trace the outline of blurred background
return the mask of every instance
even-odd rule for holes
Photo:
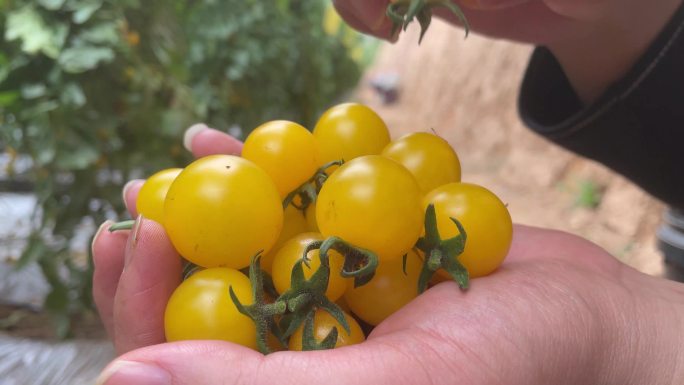
[[[532,47],[470,36],[466,41],[463,32],[436,21],[419,47],[417,29],[410,29],[394,46],[361,36],[343,25],[326,0],[192,0],[0,0],[0,384],[88,384],[114,355],[92,307],[89,244],[96,227],[106,219],[127,219],[120,196],[123,183],[132,178],[144,177],[162,168],[184,165],[191,159],[180,144],[184,129],[199,121],[242,138],[263,121],[277,118],[298,121],[310,128],[324,109],[341,101],[356,100],[372,106],[387,121],[394,137],[413,131],[435,131],[453,145],[462,160],[463,179],[487,186],[507,202],[515,222],[564,230],[587,237],[630,265],[651,275],[662,275],[665,269],[654,238],[663,206],[624,179],[597,164],[579,158],[540,139],[521,125],[516,110],[517,91]]]

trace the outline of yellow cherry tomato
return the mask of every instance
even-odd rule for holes
[[[435,188],[453,182],[460,182],[461,174],[461,168],[459,159],[456,153],[446,140],[436,135],[428,133],[411,133],[393,141],[384,148],[382,155],[398,162],[407,168],[414,176],[420,185],[422,192],[426,194]]]
[[[355,103],[346,103],[332,107],[323,114],[314,128],[313,133],[317,140],[320,150],[322,164],[342,159],[346,162],[363,155],[378,155],[390,140],[389,130],[383,120],[369,107]]]
[[[307,227],[308,231],[313,232],[320,232],[316,220],[315,211],[316,213],[316,204],[315,202],[310,204],[307,208],[305,212],[306,221],[307,223]]]
[[[294,265],[302,258],[304,250],[310,243],[324,240],[323,236],[318,233],[304,233],[296,236],[286,242],[279,250],[274,259],[272,267],[272,276],[274,285],[277,291],[281,294],[291,288],[291,276]],[[340,275],[344,265],[344,258],[340,254],[333,250],[329,252],[330,275],[326,296],[330,301],[335,301],[343,295],[347,287],[347,281],[350,279],[345,278]],[[317,271],[320,266],[319,250],[313,250],[308,252],[309,266],[303,265],[304,276],[308,279]]]
[[[361,328],[357,321],[345,312],[344,316],[350,328],[350,333],[347,333],[341,325],[327,311],[318,309],[314,315],[314,336],[317,342],[321,342],[331,331],[333,327],[337,328],[338,336],[335,348],[361,343],[366,339]],[[298,351],[302,351],[302,342],[304,323],[291,336],[289,342],[289,350]]]
[[[415,179],[403,166],[387,158],[377,155],[371,155],[357,158],[345,164],[332,174],[325,183],[319,194],[316,206],[316,219],[322,234],[327,237],[336,236],[356,246],[375,252],[381,261],[399,258],[413,247],[420,235],[424,220],[424,212],[421,206],[422,193]]]
[[[407,254],[406,267],[406,273],[404,273],[402,259],[387,261],[381,261],[372,279],[364,285],[354,288],[351,281],[343,297],[354,314],[364,321],[372,325],[377,325],[414,299],[418,294],[417,288],[419,276],[422,268],[422,261],[415,252],[411,251]]]
[[[503,202],[492,192],[481,186],[468,183],[452,183],[437,188],[424,197],[424,203],[425,209],[431,202],[435,206],[438,228],[441,237],[445,239],[453,237],[459,234],[458,227],[448,218],[452,217],[460,221],[467,235],[465,249],[458,259],[468,271],[470,276],[474,278],[488,275],[500,266],[508,253],[512,239],[512,221],[508,210]],[[439,270],[440,274],[448,276],[445,271]]]
[[[289,205],[284,211],[283,227],[278,238],[270,251],[261,258],[261,268],[270,274],[272,270],[271,269],[275,256],[282,246],[286,242],[297,235],[310,231],[308,227],[308,222],[303,213],[292,205]]]
[[[251,287],[249,279],[239,271],[227,268],[211,268],[196,272],[178,286],[168,301],[164,317],[165,332],[167,341],[192,340],[198,340],[205,339],[230,341],[256,350],[256,329],[252,320],[238,311],[229,294],[229,290],[231,286],[242,305],[250,305],[253,301]]]
[[[169,188],[172,182],[182,170],[181,168],[172,168],[162,170],[152,175],[145,181],[138,194],[136,202],[137,211],[146,218],[153,220],[159,223],[163,223],[164,207],[164,201]]]
[[[242,149],[242,157],[252,161],[263,169],[273,179],[282,199],[313,176],[319,166],[317,141],[309,130],[294,122],[280,120],[268,122],[254,129],[247,138]]]
[[[248,266],[253,256],[260,252],[268,252],[278,238],[283,222],[283,210],[280,197],[273,182],[267,174],[252,162],[239,157],[227,155],[213,155],[198,159],[185,168],[173,182],[167,194],[164,209],[165,213],[164,226],[176,250],[188,260],[200,266],[207,267],[223,266],[238,269]]]

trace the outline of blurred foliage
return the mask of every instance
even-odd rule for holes
[[[183,129],[200,120],[216,128],[242,127],[242,135],[268,119],[291,119],[311,127],[320,112],[356,84],[360,75],[360,62],[369,60],[364,51],[358,51],[360,40],[342,26],[330,26],[329,2],[324,0],[22,0],[0,0],[0,151],[12,154],[28,154],[34,163],[29,176],[35,187],[39,207],[34,215],[35,229],[18,263],[19,267],[36,261],[53,289],[44,305],[55,314],[60,334],[68,333],[69,314],[91,308],[91,258],[74,256],[72,242],[77,226],[98,224],[106,218],[122,218],[124,211],[120,196],[122,185],[131,178],[144,176],[166,167],[185,164],[190,160],[179,144]]]

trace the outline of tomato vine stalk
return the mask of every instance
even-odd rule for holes
[[[421,29],[419,40],[420,44],[431,23],[434,8],[445,8],[458,17],[464,27],[466,38],[468,35],[470,26],[466,17],[461,8],[450,0],[393,0],[388,6],[386,10],[386,14],[393,23],[392,36],[394,36],[401,30],[405,31],[410,23],[415,19],[419,22]]]

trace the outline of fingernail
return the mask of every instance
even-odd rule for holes
[[[507,8],[515,6],[529,2],[529,0],[470,0],[465,3],[470,4],[472,8],[475,8],[489,10],[493,10]]]
[[[144,179],[135,179],[128,181],[124,186],[122,190],[122,199],[127,210],[130,211],[130,209],[128,206],[126,196],[127,198],[127,194],[131,187],[138,183],[144,183]]]
[[[171,385],[171,375],[165,370],[157,366],[138,362],[124,361],[117,361],[104,370],[97,379],[96,385]]]
[[[198,123],[191,126],[185,131],[183,139],[183,145],[188,151],[192,152],[192,142],[195,136],[204,130],[210,128],[206,124],[202,123]]]
[[[106,221],[102,223],[94,235],[92,239],[91,246],[91,250],[93,250],[97,239],[104,229],[108,228],[108,227],[114,222],[110,220],[106,220]]]
[[[129,237],[127,241],[124,264],[124,269],[128,266],[133,257],[134,252],[137,245],[141,227],[142,223],[144,219],[142,215],[143,214],[139,214],[134,223],[131,229]]]

